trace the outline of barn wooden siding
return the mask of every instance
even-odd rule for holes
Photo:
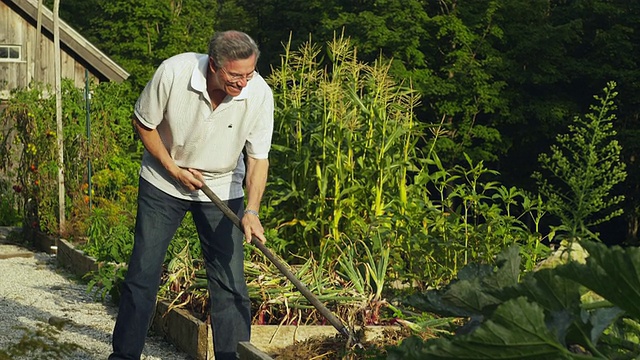
[[[42,35],[40,39],[40,51],[36,60],[37,6],[37,0],[0,0],[0,45],[16,45],[21,46],[21,61],[0,61],[0,98],[7,98],[10,90],[25,88],[33,81],[54,85],[55,80],[54,61],[53,22],[52,12],[45,8],[42,17]],[[61,74],[63,78],[72,79],[77,87],[84,87],[85,81],[85,69],[89,70],[90,77],[94,82],[107,81],[122,81],[128,77],[128,73],[113,62],[74,30],[67,24],[61,21],[60,26],[61,48]]]

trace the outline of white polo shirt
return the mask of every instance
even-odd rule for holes
[[[208,54],[183,53],[164,60],[137,100],[134,111],[136,116],[145,127],[157,130],[168,152],[179,167],[198,169],[203,173],[206,183],[217,196],[223,200],[244,197],[243,182],[245,170],[242,152],[245,148],[248,156],[258,159],[267,159],[272,139],[274,104],[272,90],[257,72],[237,97],[227,96],[216,109],[212,110],[211,101],[206,88],[206,75],[208,64]],[[140,176],[167,194],[187,200],[210,201],[202,191],[190,191],[170,175],[158,161],[145,150],[142,160]]]

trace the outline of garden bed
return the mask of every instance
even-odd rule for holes
[[[333,326],[309,325],[302,326],[286,325],[252,325],[252,334],[251,341],[240,344],[239,349],[240,359],[250,360],[255,359],[259,360],[272,359],[273,354],[283,354],[281,358],[292,358],[292,351],[293,345],[306,343],[306,346],[299,346],[305,352],[314,347],[339,346],[336,342],[338,332]],[[152,326],[152,331],[162,336],[168,341],[195,359],[200,360],[207,360],[213,358],[213,347],[210,329],[208,324],[182,309],[169,309],[169,304],[164,301],[159,301],[156,308],[156,312]],[[58,264],[78,277],[82,277],[89,272],[97,270],[98,265],[95,259],[76,249],[72,243],[64,239],[54,239],[38,233],[34,233],[35,238],[30,239],[38,251],[55,252]],[[386,336],[383,332],[397,327],[376,327],[368,327],[362,341],[376,341],[382,339]]]
[[[183,309],[169,309],[169,303],[160,300],[157,304],[154,319],[152,325],[152,330],[163,337],[178,348],[197,360],[206,360],[212,357],[212,347],[207,324],[199,320]],[[58,239],[55,246],[58,265],[68,270],[75,275],[81,277],[92,271],[98,270],[98,264],[96,260],[75,248],[72,243],[64,239]]]

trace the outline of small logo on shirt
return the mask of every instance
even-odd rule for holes
[[[232,128],[232,124],[230,124],[229,123],[228,128]]]

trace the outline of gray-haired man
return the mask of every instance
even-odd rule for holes
[[[250,340],[250,306],[243,268],[243,235],[248,242],[252,235],[265,242],[264,231],[258,216],[260,202],[265,189],[273,125],[273,92],[255,69],[259,54],[257,45],[247,34],[236,31],[215,33],[209,45],[209,54],[183,53],[167,59],[160,65],[136,102],[133,123],[145,147],[141,166],[134,248],[122,288],[118,316],[113,335],[113,352],[109,359],[139,359],[143,350],[146,336],[152,318],[164,260],[169,244],[187,211],[191,211],[199,236],[205,260],[211,306],[210,311],[216,360],[235,359],[238,342]],[[244,233],[236,228],[199,189],[204,182],[241,217]],[[245,207],[243,182],[247,193]]]

